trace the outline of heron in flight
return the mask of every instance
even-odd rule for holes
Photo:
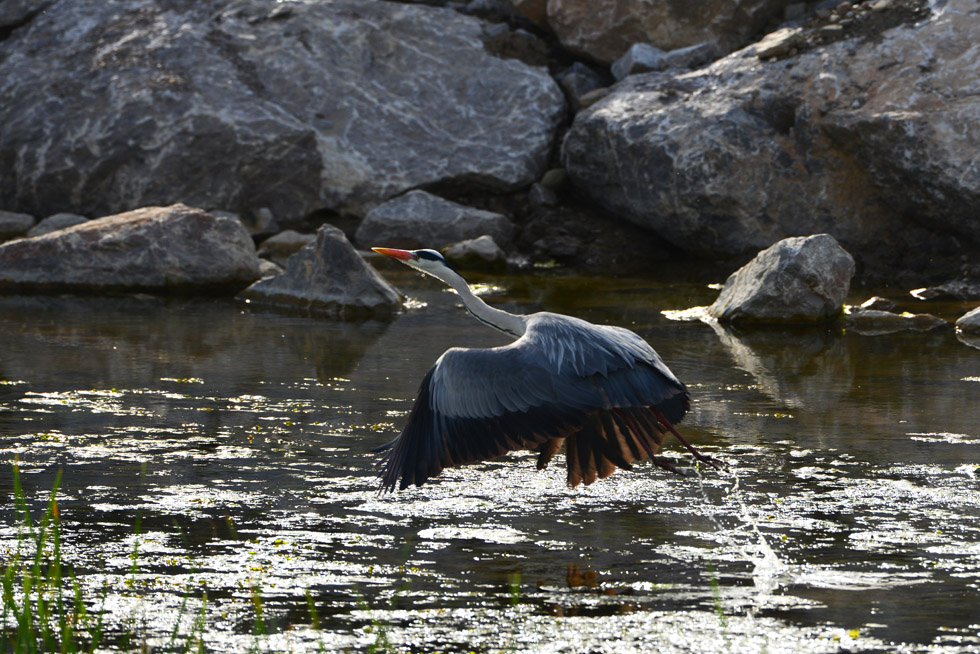
[[[680,474],[669,460],[655,455],[669,431],[700,461],[718,467],[711,458],[700,453],[673,427],[689,409],[688,391],[649,344],[632,331],[620,327],[596,325],[577,318],[549,312],[517,315],[491,307],[473,293],[465,280],[436,250],[424,249],[412,251],[375,247],[375,251],[443,281],[456,291],[471,316],[517,340],[510,344],[489,349],[453,347],[445,352],[425,376],[404,429],[395,440],[373,451],[385,452],[382,491],[419,486],[448,467],[489,459],[513,450],[538,451],[537,468],[543,470],[561,447],[565,446],[568,486],[587,485],[614,472],[618,468],[632,470],[632,462],[648,458],[660,468]]]

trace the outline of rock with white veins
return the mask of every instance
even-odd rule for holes
[[[785,38],[771,38],[781,46],[763,53],[785,57],[762,62],[754,45],[687,74],[650,73],[627,77],[600,100],[578,114],[563,144],[564,164],[575,187],[608,210],[658,233],[682,250],[708,256],[744,256],[782,238],[803,233],[831,233],[864,264],[899,270],[920,270],[937,264],[929,260],[938,255],[954,257],[968,248],[980,248],[980,167],[975,154],[980,150],[980,131],[967,127],[980,124],[980,62],[976,44],[980,23],[975,0],[953,0],[906,16],[891,8],[861,22],[862,33],[792,55]],[[781,34],[795,44],[801,43],[798,30]],[[878,33],[867,32],[874,23],[882,27]]]
[[[41,215],[67,210],[87,215],[104,215],[135,206],[179,202],[246,213],[264,207],[285,218],[324,208],[357,214],[408,189],[442,183],[464,188],[512,191],[531,185],[544,171],[566,106],[561,90],[545,70],[494,55],[485,42],[486,23],[446,8],[366,0],[272,3],[262,0],[235,0],[219,3],[77,0],[51,3],[0,43],[0,205]]]

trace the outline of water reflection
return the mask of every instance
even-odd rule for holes
[[[128,629],[163,649],[177,625],[183,639],[203,609],[208,651],[340,651],[382,646],[406,650],[833,652],[843,650],[969,652],[980,646],[980,574],[977,404],[980,352],[957,341],[952,332],[864,337],[844,333],[719,332],[704,324],[665,321],[660,310],[710,301],[711,289],[674,280],[600,280],[548,275],[517,276],[490,301],[519,312],[545,308],[633,328],[649,340],[693,390],[694,409],[682,426],[701,449],[730,463],[731,473],[678,478],[644,466],[584,488],[567,489],[560,463],[539,474],[530,455],[515,453],[499,460],[448,471],[421,489],[380,497],[371,449],[396,435],[426,370],[448,346],[491,346],[507,341],[455,308],[455,298],[428,281],[403,273],[395,281],[422,303],[392,323],[348,325],[302,317],[250,312],[218,300],[1,298],[0,309],[0,450],[6,462],[19,457],[29,502],[40,508],[60,467],[65,473],[60,500],[65,554],[89,598],[108,583],[109,632],[115,640]],[[10,502],[0,506],[0,552],[9,553],[18,535]],[[260,597],[269,633],[257,636],[255,598]],[[0,494],[11,494],[10,468],[0,468]],[[667,453],[687,465],[684,451],[672,446]]]
[[[836,404],[852,387],[854,374],[849,360],[850,348],[842,341],[840,331],[835,329],[785,330],[758,330],[745,332],[711,321],[709,323],[737,366],[752,376],[761,391],[790,410],[824,411]]]

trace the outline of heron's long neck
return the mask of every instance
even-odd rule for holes
[[[524,334],[526,327],[525,317],[491,307],[473,293],[468,284],[462,277],[454,273],[447,272],[446,277],[439,277],[457,292],[466,308],[475,318],[488,325],[516,338]]]

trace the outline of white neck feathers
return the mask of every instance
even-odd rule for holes
[[[439,270],[439,274],[433,274],[454,289],[458,294],[467,310],[476,318],[482,322],[514,337],[518,338],[524,334],[526,327],[526,317],[491,307],[473,293],[465,279],[451,270]]]

